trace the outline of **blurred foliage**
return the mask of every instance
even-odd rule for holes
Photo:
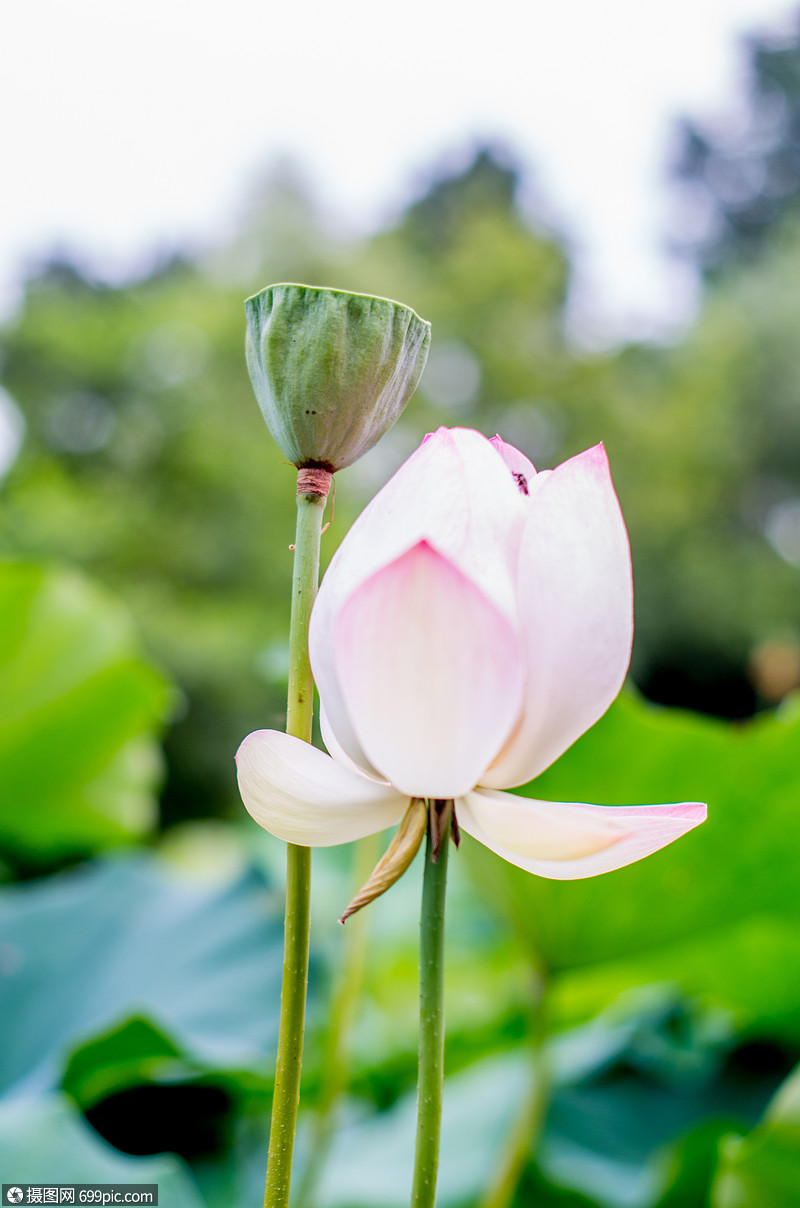
[[[0,1165],[16,1182],[37,1184],[80,1183],[157,1183],[162,1201],[174,1208],[203,1208],[203,1202],[184,1163],[170,1155],[144,1159],[127,1157],[101,1141],[66,1098],[53,1095],[40,1100],[9,1101],[0,1105]]]
[[[798,1156],[800,1152],[800,1069],[797,1069],[778,1090],[759,1125],[746,1137],[733,1135],[725,1137],[722,1143],[719,1168],[712,1189],[711,1208],[760,1208],[767,1203],[773,1208],[792,1208],[797,1201],[798,1185]]]
[[[119,603],[77,573],[59,568],[8,561],[0,563],[0,851],[17,868],[48,869],[55,863],[142,838],[153,832],[158,822],[156,797],[163,766],[157,733],[166,717],[168,684],[139,654],[130,619]]]
[[[148,855],[117,856],[40,882],[0,889],[5,966],[1,987],[5,1042],[0,1060],[0,1090],[14,1095],[55,1089],[66,1069],[66,1086],[81,1105],[92,1107],[110,1085],[119,1091],[155,1066],[154,1083],[178,1082],[198,1068],[207,1070],[245,1069],[250,1077],[269,1078],[269,1060],[276,1045],[282,960],[282,900],[254,871],[227,878],[220,886],[199,885]],[[58,996],[48,993],[58,983]]]
[[[691,1194],[705,1204],[720,1141],[730,1145],[735,1134],[756,1124],[776,1083],[775,1073],[743,1070],[735,1040],[720,1022],[698,1012],[689,1013],[672,992],[661,991],[642,996],[624,1012],[607,1013],[583,1028],[559,1035],[548,1044],[545,1059],[551,1104],[535,1158],[530,1139],[523,1156],[518,1204],[536,1203],[528,1189],[534,1181],[543,1189],[540,1202],[614,1206],[668,1204],[667,1196],[691,1175]],[[528,1046],[518,1044],[504,1052],[478,1058],[447,1079],[443,1117],[442,1156],[437,1203],[447,1208],[496,1203],[486,1197],[533,1082],[544,1075]],[[412,1086],[383,1112],[369,1111],[364,1099],[349,1101],[314,1200],[322,1208],[400,1208],[408,1202],[415,1123],[415,1093]],[[701,1168],[689,1146],[702,1146],[706,1159]]]

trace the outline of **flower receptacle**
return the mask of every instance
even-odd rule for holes
[[[371,448],[396,421],[414,391],[425,366],[430,340],[430,325],[407,306],[384,298],[320,287],[295,284],[275,284],[246,300],[247,329],[246,352],[249,372],[258,403],[272,435],[288,459],[298,468],[317,467],[333,472],[351,464]]]

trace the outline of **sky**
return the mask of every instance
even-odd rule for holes
[[[525,167],[527,191],[544,199],[548,214],[570,237],[576,264],[571,323],[588,342],[672,333],[688,320],[697,301],[693,280],[666,260],[662,248],[667,222],[665,173],[676,116],[712,117],[730,110],[741,91],[743,61],[738,35],[749,29],[779,26],[796,7],[785,0],[549,0],[459,1],[277,0],[37,0],[37,4],[18,2],[4,14],[0,72],[4,180],[0,193],[0,314],[12,311],[25,266],[55,247],[71,250],[101,275],[116,280],[144,269],[152,255],[172,247],[211,246],[229,230],[256,176],[275,158],[289,155],[303,166],[329,213],[351,231],[367,232],[390,220],[442,155],[463,153],[475,138],[501,139]]]

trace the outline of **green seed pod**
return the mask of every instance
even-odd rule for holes
[[[430,343],[430,325],[407,306],[386,299],[320,287],[292,284],[275,284],[246,300],[247,329],[246,356],[251,380],[262,414],[277,444],[295,467],[322,467],[332,472],[351,464],[371,448],[398,418],[420,379]]]

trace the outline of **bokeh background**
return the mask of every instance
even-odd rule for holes
[[[800,363],[800,16],[789,7],[707,2],[644,17],[637,6],[574,4],[557,13],[434,3],[380,14],[362,7],[140,6],[136,12],[86,2],[17,14],[18,41],[7,44],[7,176],[2,266],[0,554],[0,1168],[3,1182],[158,1182],[168,1208],[238,1208],[260,1199],[281,981],[283,847],[242,816],[231,756],[247,731],[284,722],[295,478],[265,431],[244,370],[242,298],[271,281],[301,280],[399,298],[433,323],[433,349],[419,389],[402,420],[368,457],[340,475],[322,558],[328,559],[361,507],[433,426],[461,424],[504,435],[543,468],[605,440],[633,545],[637,629],[629,688],[607,716],[526,791],[536,796],[614,804],[707,799],[709,823],[645,863],[590,882],[553,883],[526,876],[466,841],[454,865],[449,924],[447,1080],[441,1208],[793,1208],[800,1194],[800,827]],[[344,931],[334,920],[381,850],[370,843],[314,854],[314,932],[296,1203],[307,1208],[395,1208],[408,1199],[415,1081],[417,868]]]

